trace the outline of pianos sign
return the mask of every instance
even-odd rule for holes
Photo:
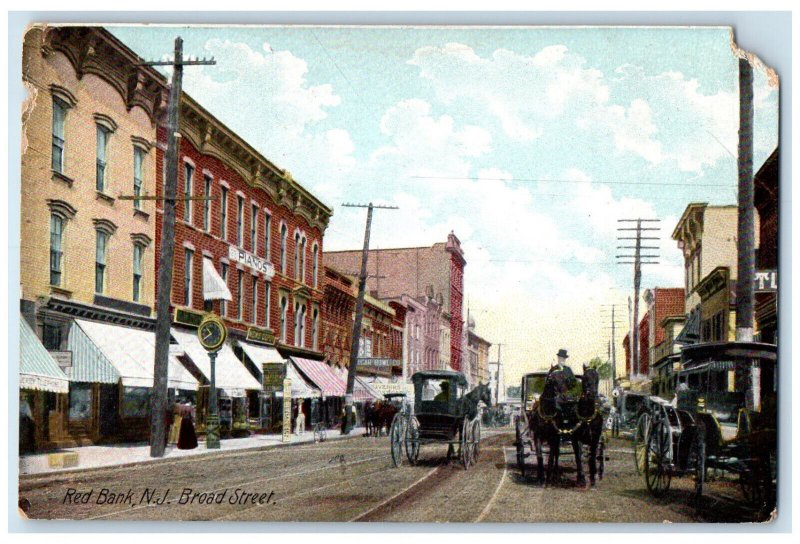
[[[760,270],[755,272],[754,287],[756,292],[773,292],[777,291],[777,270]]]
[[[274,274],[274,267],[269,261],[259,258],[254,255],[235,246],[229,246],[229,260],[240,263],[253,269],[267,276],[267,279],[271,279]]]

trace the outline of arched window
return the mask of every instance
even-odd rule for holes
[[[280,303],[280,338],[282,342],[286,342],[287,328],[287,321],[288,301],[285,296],[281,296]]]
[[[314,288],[318,288],[318,282],[319,260],[319,248],[316,241],[313,246],[312,253],[312,279]]]
[[[294,268],[294,275],[295,279],[300,280],[300,235],[297,231],[294,236],[295,251]]]
[[[300,254],[300,259],[301,263],[300,278],[299,278],[301,282],[306,283],[306,246],[307,240],[305,236],[301,237]]]
[[[287,261],[286,257],[287,249],[287,243],[288,229],[285,223],[282,223],[280,233],[280,268],[282,274],[286,274],[287,270]]]

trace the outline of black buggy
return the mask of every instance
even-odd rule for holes
[[[466,469],[478,459],[481,432],[479,417],[469,419],[464,413],[462,400],[466,393],[468,383],[463,373],[451,371],[421,371],[412,376],[415,394],[413,411],[407,410],[396,415],[390,430],[391,456],[395,467],[402,465],[402,456],[404,447],[408,461],[413,465],[417,462],[421,445],[440,443],[448,445],[447,455],[448,459],[454,456],[458,458]]]
[[[727,473],[736,474],[746,500],[763,511],[770,511],[775,505],[777,439],[775,403],[775,373],[776,349],[774,345],[753,343],[729,342],[684,347],[685,361],[677,375],[676,393],[672,404],[664,403],[662,409],[653,411],[637,439],[637,468],[641,467],[648,491],[655,497],[664,496],[669,489],[673,477],[685,475],[694,477],[693,502],[700,508],[704,485],[709,477],[720,477]],[[735,376],[737,382],[747,378],[753,367],[760,370],[761,392],[759,411],[749,410],[743,392],[729,391],[730,376]]]

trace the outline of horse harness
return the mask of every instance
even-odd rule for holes
[[[565,435],[570,436],[576,432],[585,424],[593,420],[601,412],[595,399],[593,403],[594,409],[591,415],[587,417],[585,417],[580,414],[578,401],[573,409],[578,420],[574,427],[570,429],[560,429],[555,419],[558,411],[550,415],[543,413],[542,408],[542,397],[540,397],[536,404],[536,411],[540,418],[547,424],[552,424],[554,428],[559,435]]]

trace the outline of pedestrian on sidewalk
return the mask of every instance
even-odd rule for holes
[[[299,436],[304,434],[305,426],[305,415],[303,409],[302,403],[298,401],[298,414],[296,419],[296,423],[295,434]]]

